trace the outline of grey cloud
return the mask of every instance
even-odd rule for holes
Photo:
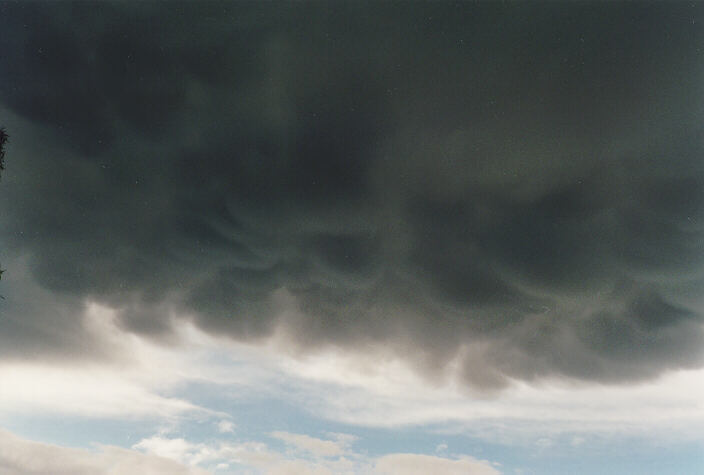
[[[553,375],[617,382],[652,377],[667,369],[699,366],[703,355],[702,313],[704,176],[701,135],[702,7],[679,4],[657,5],[369,5],[179,4],[168,10],[155,3],[100,5],[3,3],[0,66],[0,101],[12,123],[13,147],[2,187],[2,241],[8,254],[27,256],[33,280],[66,299],[90,298],[123,308],[123,326],[155,336],[169,331],[169,306],[190,314],[206,330],[245,339],[263,338],[283,327],[300,347],[385,345],[434,374],[464,351],[466,381],[484,387],[502,386],[507,378],[530,379]]]

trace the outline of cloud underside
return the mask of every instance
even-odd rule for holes
[[[465,382],[481,388],[499,388],[510,378],[527,380],[558,375],[608,383],[653,377],[668,369],[697,367],[703,360],[704,161],[702,157],[702,71],[702,6],[638,5],[415,5],[402,11],[393,5],[304,6],[185,4],[165,10],[157,4],[103,4],[99,9],[63,4],[3,4],[0,8],[0,106],[13,139],[2,184],[4,252],[25,264],[41,298],[26,305],[10,300],[0,347],[7,356],[17,356],[29,345],[44,351],[88,351],[76,343],[81,301],[88,299],[120,309],[123,328],[159,337],[169,333],[174,315],[189,315],[202,330],[250,341],[278,334],[297,349],[384,347],[436,379],[453,367]]]

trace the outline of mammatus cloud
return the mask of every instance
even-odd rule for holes
[[[457,373],[462,381],[486,389],[552,376],[618,383],[654,377],[667,370],[700,367],[704,350],[701,315],[704,308],[704,163],[701,159],[703,105],[701,44],[704,9],[698,5],[418,5],[402,9],[392,5],[342,5],[324,9],[303,6],[183,4],[165,11],[157,4],[103,4],[99,10],[66,3],[47,5],[4,3],[0,6],[0,109],[13,131],[13,166],[3,178],[0,240],[7,255],[26,263],[27,279],[58,298],[55,319],[16,300],[6,303],[13,339],[46,351],[82,353],[67,335],[48,330],[58,319],[65,328],[80,326],[75,311],[87,298],[121,309],[121,325],[134,333],[168,336],[175,315],[185,314],[206,331],[251,341],[275,335],[299,350],[386,348],[437,381]],[[16,357],[25,345],[2,350]]]
[[[456,387],[428,385],[426,380],[408,367],[403,358],[393,358],[387,353],[368,353],[365,358],[345,351],[328,352],[297,359],[283,358],[274,343],[267,347],[243,345],[211,336],[181,320],[176,329],[177,345],[167,345],[115,326],[116,312],[92,304],[85,316],[91,339],[111,349],[111,360],[2,361],[0,367],[0,419],[21,428],[37,418],[106,422],[127,421],[134,425],[158,423],[161,428],[172,429],[190,421],[206,422],[216,438],[229,438],[248,431],[240,419],[238,403],[260,401],[275,406],[282,403],[315,420],[355,427],[402,431],[410,428],[441,429],[488,443],[530,448],[542,439],[552,441],[560,447],[575,440],[597,445],[622,437],[666,444],[689,443],[700,440],[704,427],[704,370],[677,371],[650,382],[627,386],[576,385],[560,381],[543,381],[539,386],[515,382],[512,387],[491,398],[474,398],[460,382]],[[268,438],[300,457],[334,458],[348,453],[358,440],[350,434],[327,433],[320,437],[289,432],[275,426],[264,429]],[[225,407],[202,398],[203,392],[229,400]],[[159,439],[167,438],[168,432],[159,432]]]

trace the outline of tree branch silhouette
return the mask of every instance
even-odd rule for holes
[[[7,142],[9,137],[6,132],[4,128],[0,128],[0,172],[5,169],[4,168],[4,162],[5,152],[4,147]],[[1,177],[1,172],[0,175]]]
[[[1,177],[1,173],[4,169],[4,164],[5,152],[4,147],[7,142],[9,137],[4,128],[0,128],[0,179]],[[0,268],[0,280],[2,279],[2,275],[5,271]],[[4,297],[0,294],[0,298],[4,299]]]

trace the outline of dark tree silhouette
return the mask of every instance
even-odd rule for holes
[[[1,173],[4,168],[4,162],[5,152],[4,147],[8,140],[8,136],[4,128],[0,128],[0,176],[1,178]],[[4,272],[0,267],[0,281],[2,278],[2,273]],[[0,295],[0,298],[5,298]]]
[[[0,128],[0,171],[4,170],[4,158],[5,154],[4,147],[7,142],[9,136],[7,134],[4,128]]]

